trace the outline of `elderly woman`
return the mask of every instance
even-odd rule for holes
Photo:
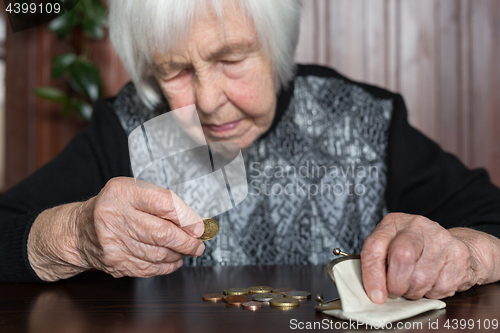
[[[146,277],[169,274],[183,266],[307,264],[324,264],[331,259],[331,249],[337,245],[347,252],[361,252],[364,287],[370,299],[381,304],[389,296],[442,298],[476,285],[500,280],[500,190],[492,185],[483,169],[472,171],[407,124],[405,104],[400,96],[381,89],[349,80],[331,69],[317,66],[296,66],[292,61],[299,33],[300,1],[257,1],[111,0],[110,5],[110,29],[112,41],[132,79],[117,97],[97,103],[91,123],[57,158],[5,194],[0,200],[0,279],[4,281],[54,281],[70,277],[90,269],[102,270],[116,277],[129,276]],[[199,216],[172,191],[137,185],[131,172],[127,135],[153,117],[194,104],[207,142],[232,142],[242,149],[250,194],[235,208],[217,216],[221,231],[214,240],[204,243],[198,239],[204,230]]]

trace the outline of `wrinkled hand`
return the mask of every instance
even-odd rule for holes
[[[183,255],[200,256],[204,250],[203,242],[198,239],[203,233],[203,223],[196,213],[170,190],[166,190],[148,183],[136,184],[133,178],[116,178],[109,181],[87,209],[93,210],[91,221],[87,221],[82,231],[84,241],[82,251],[91,265],[116,277],[128,276],[145,277],[170,274],[182,265]]]
[[[110,180],[97,196],[85,202],[68,204],[44,211],[35,221],[31,229],[28,241],[28,254],[31,265],[39,277],[47,281],[54,281],[72,276],[89,269],[94,268],[104,271],[115,277],[131,276],[138,277],[148,277],[172,273],[181,266],[185,255],[196,257],[201,255],[205,248],[202,241],[198,239],[203,233],[204,229],[202,219],[173,192],[149,183],[138,181],[136,185],[135,179],[121,177]]]
[[[497,252],[500,247],[498,239],[487,234],[470,229],[462,228],[445,229],[435,222],[421,216],[398,213],[387,214],[370,236],[366,238],[361,253],[363,283],[367,294],[374,303],[384,303],[387,297],[395,298],[401,296],[411,299],[418,299],[424,297],[436,299],[452,296],[456,291],[464,291],[477,284],[489,283],[499,279]]]

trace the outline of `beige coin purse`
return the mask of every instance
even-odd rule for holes
[[[358,322],[379,327],[385,323],[394,322],[409,318],[431,310],[443,309],[447,305],[442,301],[423,298],[418,300],[409,300],[403,297],[395,299],[389,299],[383,304],[374,304],[367,296],[362,283],[361,262],[359,255],[345,255],[345,256],[335,259],[328,264],[326,268],[327,273],[337,287],[340,299],[327,302],[323,302],[316,306],[316,310],[340,319],[349,320],[354,320]],[[343,254],[340,250],[336,249],[337,253]]]

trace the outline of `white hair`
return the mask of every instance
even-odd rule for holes
[[[157,52],[165,54],[172,50],[179,41],[185,40],[197,15],[206,11],[207,3],[223,23],[224,0],[110,0],[109,26],[111,40],[126,69],[135,85],[138,95],[148,107],[153,108],[161,101],[161,92],[155,79],[150,75],[149,71],[153,56]],[[299,34],[301,0],[230,0],[235,7],[235,3],[245,16],[253,22],[259,43],[263,48],[271,60],[276,91],[287,85],[294,75],[295,68],[294,59],[294,54]]]

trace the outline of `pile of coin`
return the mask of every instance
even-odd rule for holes
[[[292,309],[300,306],[300,302],[308,300],[311,298],[311,293],[306,291],[298,291],[292,288],[273,288],[269,286],[252,286],[247,288],[232,288],[224,289],[222,294],[220,293],[211,293],[203,295],[202,299],[205,301],[214,302],[224,301],[229,306],[241,307],[244,309],[254,311],[261,309],[263,305],[268,305],[271,307],[283,309]]]

